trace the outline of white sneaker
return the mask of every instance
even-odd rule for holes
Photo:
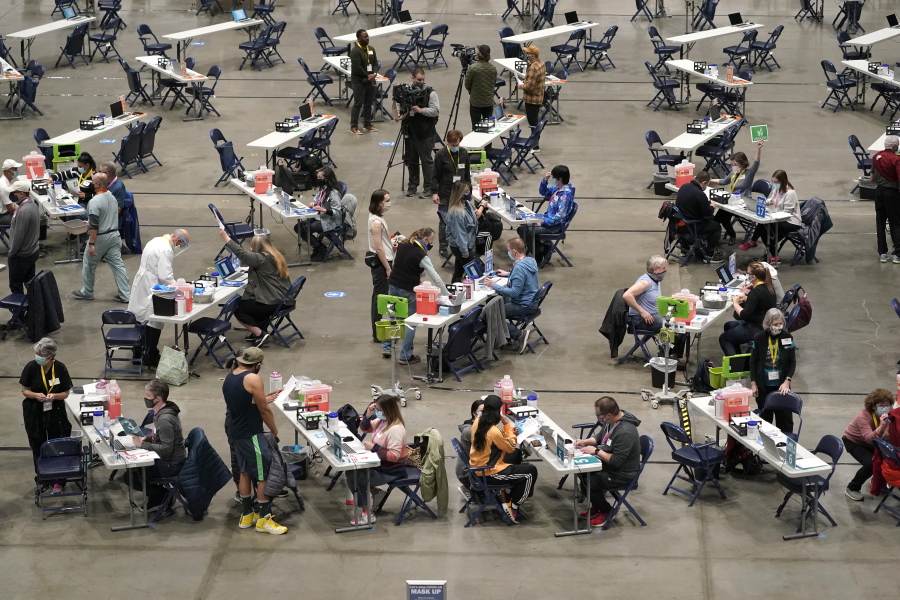
[[[886,254],[880,254],[879,259],[881,263],[887,263],[889,259],[889,255],[885,253]]]
[[[374,514],[370,515],[365,509],[361,513],[358,521],[355,519],[351,519],[351,525],[364,525],[373,524],[376,522],[376,518]]]
[[[518,353],[519,355],[523,354],[527,348],[529,338],[534,331],[533,328],[522,332],[519,339],[517,341],[518,346],[519,344]]]
[[[863,496],[860,491],[850,490],[848,487],[845,491],[845,495],[852,500],[857,501],[863,501]]]
[[[900,264],[900,256],[896,255],[892,255],[892,260],[893,264]]]

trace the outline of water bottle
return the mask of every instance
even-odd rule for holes
[[[55,181],[53,187],[54,192],[53,193],[53,200],[58,207],[62,202],[63,189],[61,181]]]
[[[269,380],[269,393],[281,388],[282,386],[282,375],[279,371],[274,371],[270,373]]]
[[[718,67],[715,63],[710,66],[710,72],[713,78],[718,78]]]
[[[273,185],[270,183],[269,183],[266,191],[266,195],[268,196],[272,196],[273,194]]]
[[[69,259],[70,261],[74,261],[76,258],[76,254],[74,248],[71,248],[70,246],[69,253]]]
[[[178,293],[175,298],[176,302],[176,315],[182,316],[186,314],[186,299],[183,293]]]

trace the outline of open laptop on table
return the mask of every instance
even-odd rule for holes
[[[233,20],[236,22],[243,22],[248,21],[252,19],[246,15],[246,11],[243,9],[239,9],[235,10],[232,10]]]
[[[123,120],[131,117],[134,114],[130,112],[124,112],[122,102],[118,101],[110,104],[110,114],[113,119],[119,120]]]
[[[900,28],[900,22],[898,22],[898,18],[896,14],[887,15],[888,24],[890,28]]]
[[[514,122],[518,119],[516,116],[512,115],[507,116],[504,112],[504,107],[500,104],[495,104],[493,110],[492,116],[496,119],[497,123],[505,123]]]
[[[728,16],[731,25],[737,27],[748,27],[754,24],[751,22],[745,22],[740,13],[730,13]]]
[[[76,9],[70,6],[62,7],[62,13],[63,17],[67,20],[77,19],[80,18],[77,13]]]
[[[398,17],[400,22],[406,24],[424,23],[424,20],[418,19],[412,19],[408,10],[403,10],[398,13]]]
[[[463,269],[467,276],[477,282],[485,276],[484,269],[484,265],[480,259],[476,259],[464,265]]]
[[[215,262],[216,268],[225,282],[239,282],[246,281],[248,276],[247,272],[243,270],[235,271],[235,270],[230,258],[226,258]]]
[[[301,122],[308,123],[316,123],[320,122],[325,119],[323,116],[314,114],[311,103],[305,103],[298,106],[299,114]]]
[[[715,269],[721,283],[728,288],[740,288],[745,282],[744,280],[731,273],[727,265],[724,264]]]
[[[782,461],[786,460],[786,451],[784,442],[777,443],[774,439],[764,432],[760,430],[759,435],[762,441],[763,446],[768,453],[779,458]]]
[[[590,21],[580,21],[577,15],[577,11],[573,11],[565,13],[566,24],[572,26],[584,26],[592,24]]]

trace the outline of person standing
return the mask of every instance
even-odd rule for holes
[[[497,80],[497,70],[491,63],[490,47],[486,45],[479,45],[476,49],[476,63],[470,66],[466,73],[464,83],[470,97],[470,116],[473,130],[476,123],[491,116],[494,104],[494,92]]]
[[[127,192],[123,181],[117,176],[118,170],[117,165],[113,162],[107,162],[100,165],[99,171],[107,176],[109,181],[107,189],[116,199],[118,210],[118,228],[120,236],[122,240],[122,254],[130,254],[130,251],[124,242],[125,234],[124,230],[126,215],[126,202],[128,201]]]
[[[524,82],[517,87],[522,90],[526,116],[529,126],[533,129],[537,125],[539,114],[543,101],[545,87],[546,69],[544,62],[540,60],[540,52],[538,47],[531,45],[523,47],[528,61]],[[535,146],[531,152],[535,153],[540,151],[539,146]]]
[[[751,390],[756,399],[757,406],[760,410],[760,417],[771,423],[774,415],[775,425],[785,433],[791,433],[793,429],[793,413],[786,410],[762,411],[768,394],[775,392],[785,395],[791,393],[791,383],[796,367],[795,349],[792,336],[785,328],[785,317],[777,307],[767,310],[762,322],[762,331],[754,338],[750,353],[750,370]]]
[[[880,262],[885,263],[892,259],[893,264],[900,264],[900,188],[900,156],[897,155],[900,138],[892,135],[885,138],[885,149],[875,154],[872,158],[872,170],[869,178],[876,184],[875,197],[875,208],[877,247]],[[889,255],[886,237],[885,223],[889,224],[893,251]]]
[[[373,341],[377,342],[375,322],[382,319],[377,307],[377,296],[388,293],[389,286],[388,282],[391,272],[395,251],[384,215],[391,208],[391,199],[388,191],[380,189],[373,192],[370,200],[367,231],[368,243],[368,249],[365,260],[371,271],[373,286],[371,302],[371,313]],[[391,358],[391,343],[387,341],[380,341],[384,358]]]
[[[82,276],[83,284],[82,289],[71,292],[76,299],[93,300],[96,267],[100,261],[105,259],[112,271],[118,291],[115,302],[128,303],[130,298],[127,274],[121,254],[121,245],[118,229],[118,209],[115,197],[107,189],[107,176],[103,173],[94,175],[93,184],[96,194],[88,204],[88,246],[83,258]]]
[[[145,346],[144,363],[151,368],[155,368],[160,361],[159,340],[164,323],[149,320],[153,313],[152,302],[152,288],[156,285],[173,285],[175,281],[173,270],[173,258],[189,246],[188,232],[184,229],[178,229],[169,234],[154,238],[146,245],[141,256],[141,265],[133,281],[128,310],[134,314],[138,322],[145,325]]]
[[[64,402],[73,386],[66,366],[55,359],[59,347],[52,338],[44,337],[33,346],[34,358],[25,365],[19,380],[24,398],[22,404],[24,425],[35,464],[40,455],[42,444],[48,440],[70,436],[72,429]],[[59,483],[53,485],[55,494],[63,491]]]
[[[440,108],[438,95],[433,89],[425,85],[425,71],[417,66],[412,73],[412,88],[427,99],[427,104],[424,108],[416,105],[407,108],[409,112],[403,112],[400,107],[396,109],[396,119],[404,122],[406,129],[405,161],[408,169],[409,179],[405,196],[410,197],[415,195],[420,181],[419,174],[419,165],[421,164],[423,190],[419,198],[424,199],[428,198],[433,175],[435,126],[439,117]]]
[[[264,425],[268,427],[271,434],[277,438],[278,432],[273,413],[264,390],[263,381],[259,374],[264,357],[263,351],[255,347],[245,349],[229,363],[230,371],[223,382],[222,391],[230,418],[229,435],[234,447],[240,469],[239,490],[242,507],[239,528],[246,529],[255,526],[257,532],[279,535],[286,533],[288,528],[275,522],[272,514],[271,501],[265,494],[265,485],[272,459],[270,448],[264,436]],[[254,484],[260,507],[258,513],[254,511],[252,493]]]
[[[475,260],[478,220],[485,209],[487,201],[483,200],[476,212],[470,201],[470,187],[468,182],[461,181],[454,184],[449,203],[447,214],[446,224],[448,243],[454,258],[454,271],[451,282],[456,283],[460,282],[463,278],[465,264]]]
[[[350,132],[359,135],[363,133],[358,127],[360,112],[363,111],[363,124],[366,131],[375,132],[379,130],[373,126],[373,106],[375,98],[378,59],[374,49],[370,46],[368,33],[363,29],[359,29],[356,34],[357,41],[349,47],[348,53],[351,63],[351,84],[354,97],[354,105],[351,112],[351,121]]]
[[[8,196],[14,204],[18,204],[10,223],[10,245],[8,253],[9,273],[9,286],[12,294],[24,294],[24,284],[35,277],[35,265],[39,255],[39,243],[41,210],[37,203],[30,198],[30,185],[24,181],[17,180],[9,187]]]
[[[461,131],[454,129],[447,132],[445,140],[446,145],[444,149],[437,152],[435,156],[432,180],[430,186],[433,202],[438,205],[438,210],[447,213],[449,201],[453,185],[460,181],[469,182],[471,177],[470,172],[468,151],[460,147],[463,136]],[[449,258],[450,254],[446,234],[446,223],[441,220],[438,228],[439,254],[442,258]]]

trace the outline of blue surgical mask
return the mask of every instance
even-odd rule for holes
[[[380,420],[384,420],[385,419],[384,415],[382,411],[376,408],[375,413],[375,418]]]
[[[879,417],[880,416],[887,414],[892,409],[889,407],[885,407],[879,406],[877,407],[876,408],[876,413]]]
[[[19,172],[16,170],[12,172],[12,178],[15,179],[19,176]]]
[[[448,146],[449,150],[454,153],[458,152],[459,148],[458,146]]]
[[[46,364],[48,360],[47,358],[37,355],[35,355],[35,361],[37,364],[42,366]]]
[[[476,414],[476,418],[480,418],[482,415],[482,411],[477,411]]]
[[[511,260],[515,260],[515,258],[512,252],[510,251],[508,251],[508,255]]]
[[[780,183],[776,182],[771,182],[772,189],[777,192],[780,188]]]
[[[80,167],[77,167],[77,172],[81,174],[83,174],[86,172],[84,168]]]

